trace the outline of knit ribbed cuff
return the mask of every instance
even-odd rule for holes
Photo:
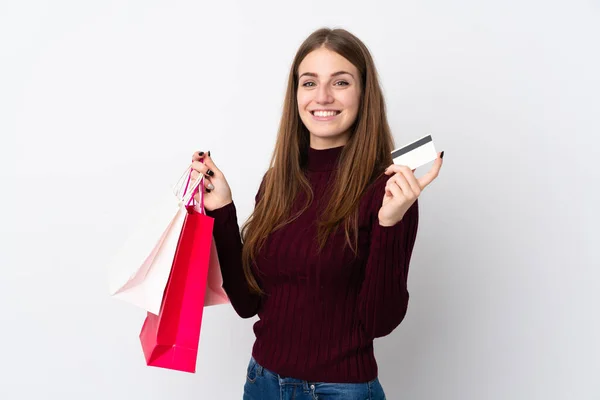
[[[371,247],[370,251],[375,254],[371,255],[376,259],[378,263],[384,264],[386,268],[398,269],[398,272],[403,272],[403,263],[400,262],[405,254],[405,250],[403,245],[405,241],[406,228],[403,221],[400,221],[392,226],[383,226],[376,222],[373,227],[371,234]]]
[[[220,208],[210,211],[206,209],[206,214],[210,217],[214,218],[216,222],[221,223],[226,223],[233,219],[233,220],[237,222],[237,217],[236,208],[234,202],[232,202]]]

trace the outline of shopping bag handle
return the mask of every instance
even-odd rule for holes
[[[194,182],[192,191],[190,190],[191,195],[186,205],[189,206],[192,204],[196,205],[195,198],[195,193],[199,191],[201,198],[200,205],[202,214],[205,214],[204,203],[204,190],[200,190],[200,187],[204,185],[204,174],[200,174],[199,178]],[[184,197],[187,192],[191,178],[192,170],[190,170],[184,191]]]
[[[184,171],[174,187],[174,192],[178,199],[187,206],[194,204],[195,206],[195,201],[194,196],[197,190],[201,196],[201,200],[200,204],[201,208],[201,213],[205,215],[204,200],[204,191],[199,189],[201,184],[204,185],[204,174],[200,174],[198,178],[194,181],[190,188],[191,177],[193,170],[191,164]],[[187,174],[187,178],[183,189],[183,193],[181,194],[182,181]]]

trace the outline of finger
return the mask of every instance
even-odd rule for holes
[[[213,160],[211,156],[207,153],[208,154],[205,154],[203,159],[205,163],[212,172],[214,174],[208,173],[209,176],[219,175],[222,176],[222,172],[220,170],[216,165]]]
[[[194,153],[193,152],[192,161],[198,161],[202,159],[206,154],[206,153],[202,151],[198,151]]]
[[[389,175],[393,172],[397,172],[400,170],[396,167],[407,167],[406,165],[392,164],[385,169],[385,173],[388,175]],[[411,169],[412,172],[414,172],[418,169],[414,168],[416,169]],[[390,169],[391,167],[391,171]]]
[[[214,186],[210,180],[210,177],[206,176],[205,175],[204,183],[204,187],[209,191],[214,189]]]
[[[203,172],[200,172],[195,169],[192,168],[191,173],[190,179],[191,183],[195,182],[196,180],[202,176],[206,177]]]
[[[206,164],[200,161],[193,161],[192,164],[192,169],[195,171],[204,175],[206,175],[206,173],[209,168]]]
[[[385,173],[387,175],[391,175],[399,171],[399,170],[402,166],[403,165],[392,164],[386,168]]]
[[[390,187],[386,186],[386,191],[389,191],[394,198],[400,199],[404,197],[404,194],[401,189],[396,182],[390,182],[389,186]]]
[[[440,157],[441,153],[438,153],[438,158],[434,162],[431,168],[425,175],[418,179],[419,185],[423,189],[429,185],[438,175],[443,162],[443,159]]]
[[[204,180],[204,187],[210,189],[210,190],[215,189],[213,185],[210,181],[210,176],[207,175],[208,169],[209,169],[204,162],[200,161],[193,161],[192,164],[192,169],[191,180],[196,181],[202,173]]]
[[[203,184],[204,187],[211,190],[214,189],[214,186],[210,180],[210,177],[206,175],[202,175],[203,180],[203,182],[199,184]],[[192,173],[191,178],[192,183],[195,183],[198,178],[199,178],[201,174],[198,172],[194,170]]]
[[[419,196],[421,191],[421,188],[417,179],[414,175],[414,173],[407,167],[402,167],[399,173],[403,175],[406,179],[411,188],[413,193],[417,196]]]
[[[397,173],[391,178],[392,182],[396,184],[402,191],[402,192],[405,196],[406,197],[411,198],[415,196],[410,185],[407,180],[405,176],[401,173]]]
[[[385,173],[387,175],[391,175],[395,173],[397,173],[404,169],[409,170],[411,169],[409,167],[404,165],[392,164],[386,168]],[[416,171],[416,168],[411,170],[414,174],[414,171]]]
[[[204,175],[195,170],[192,170],[192,172],[190,178],[191,178],[189,184],[191,189],[193,186],[193,188],[200,187],[201,184],[202,186],[202,180],[198,181],[199,178],[203,177],[204,179],[204,186],[206,186],[206,176]]]

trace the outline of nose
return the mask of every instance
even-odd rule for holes
[[[317,89],[316,97],[315,101],[319,104],[328,104],[333,102],[333,97],[331,94],[330,89],[328,85],[320,85]]]

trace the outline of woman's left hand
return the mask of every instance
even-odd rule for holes
[[[379,211],[378,216],[380,225],[385,226],[393,226],[401,220],[406,212],[416,200],[422,191],[438,176],[442,163],[442,151],[438,156],[431,168],[423,177],[417,179],[414,175],[413,170],[405,166],[393,164],[388,167],[385,172],[386,175],[392,175],[388,180],[385,189],[385,194],[383,198],[382,206]]]

